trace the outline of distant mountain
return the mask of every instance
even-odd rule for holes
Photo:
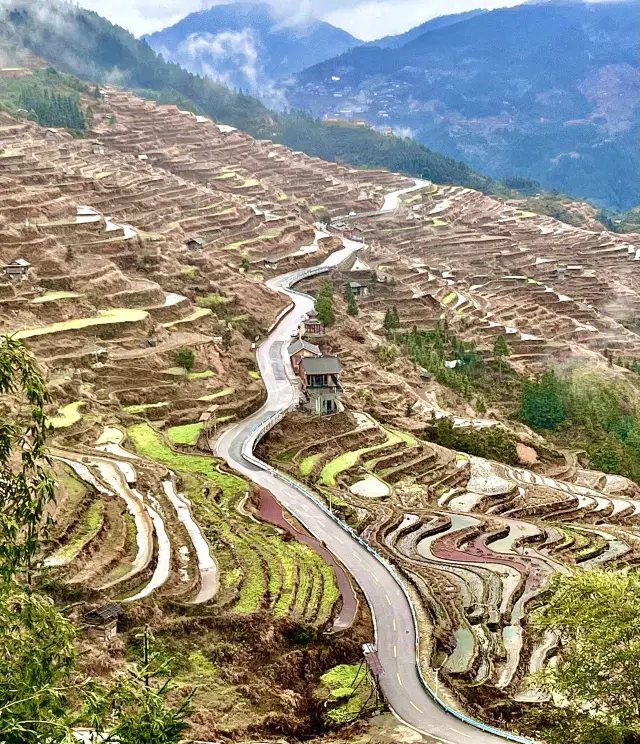
[[[398,48],[417,38],[427,32],[450,26],[487,11],[483,9],[477,9],[460,13],[441,16],[431,19],[417,26],[412,28],[408,31],[398,35],[387,36],[367,43],[368,46],[375,46],[385,48]]]
[[[312,20],[302,25],[287,25],[269,4],[236,3],[227,5],[216,5],[206,10],[190,14],[171,27],[144,37],[150,46],[169,60],[180,64],[191,72],[208,75],[229,85],[259,96],[269,105],[279,105],[277,93],[272,86],[273,81],[340,54],[362,43],[347,32],[322,21]]]
[[[431,29],[398,49],[363,46],[301,72],[285,90],[290,104],[319,116],[363,118],[375,126],[392,126],[396,133],[405,134],[498,179],[517,173],[540,181],[542,185],[618,208],[630,208],[640,202],[638,148],[639,112],[639,33],[637,2],[579,3],[553,2],[524,5],[482,13],[443,28]]]

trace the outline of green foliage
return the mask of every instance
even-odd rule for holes
[[[243,257],[241,263],[240,268],[245,272],[249,270],[250,266],[249,261],[247,257]]]
[[[315,305],[316,312],[321,323],[326,326],[330,326],[335,324],[335,316],[333,308],[333,286],[330,281],[326,280],[322,282]]]
[[[540,716],[537,724],[542,730],[542,739],[549,744],[625,744],[640,741],[640,720],[638,708],[640,697],[640,578],[636,571],[576,571],[569,575],[555,574],[550,596],[532,620],[541,631],[549,630],[558,634],[561,641],[557,666],[549,665],[536,679],[539,686],[563,700],[562,708],[549,709]]]
[[[484,365],[479,357],[474,343],[458,339],[449,329],[446,321],[442,321],[433,331],[419,331],[415,327],[409,332],[397,332],[392,336],[396,342],[402,345],[411,360],[431,373],[438,382],[448,385],[468,397],[474,385],[479,384],[479,377],[484,371]],[[444,364],[448,360],[457,362],[452,368]]]
[[[195,352],[190,347],[182,347],[177,349],[175,355],[175,360],[177,365],[183,368],[188,372],[192,369],[195,363]]]
[[[84,130],[86,126],[85,117],[80,108],[78,94],[65,96],[61,94],[51,93],[48,89],[34,84],[23,89],[19,102],[21,107],[35,114],[35,120],[43,126],[52,127],[63,127],[73,130]]]
[[[500,374],[501,376],[503,369],[503,358],[510,355],[510,349],[503,335],[499,334],[494,340],[493,349],[493,356],[498,361]]]
[[[517,415],[522,421],[536,428],[554,430],[566,419],[566,409],[563,398],[567,387],[554,370],[549,370],[532,381],[527,381],[523,384],[519,411]]]
[[[386,310],[383,322],[383,328],[388,331],[390,331],[399,328],[399,317],[398,312],[395,306],[392,308]]]
[[[476,456],[499,461],[509,464],[517,464],[519,460],[516,448],[517,440],[499,425],[481,428],[467,427],[454,427],[451,417],[442,417],[425,429],[424,434],[426,439],[442,446]]]
[[[12,588],[5,588],[0,594],[0,730],[5,740],[14,744],[36,744],[43,741],[60,742],[73,741],[71,731],[73,718],[66,713],[67,693],[76,658],[74,645],[75,629],[58,611],[51,600]]]
[[[44,381],[34,359],[22,343],[9,336],[0,338],[0,393],[3,402],[8,404],[0,414],[0,525],[0,582],[13,580],[18,571],[29,571],[38,546],[39,539],[48,526],[48,520],[44,518],[46,506],[54,497],[54,483],[45,449],[47,426],[44,409],[48,399]],[[26,402],[29,408],[29,416],[25,420],[5,418],[11,404]]]
[[[387,367],[392,365],[398,357],[399,352],[398,347],[393,344],[389,345],[384,344],[380,344],[375,347],[374,352],[378,361],[382,367]]]
[[[345,300],[347,304],[347,313],[351,316],[357,316],[359,312],[355,296],[352,289],[350,283],[347,283],[345,294]]]

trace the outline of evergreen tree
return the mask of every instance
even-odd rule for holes
[[[537,428],[553,430],[566,419],[566,410],[563,397],[565,386],[557,375],[554,370],[549,370],[534,380],[525,382],[523,386],[518,417],[527,424]]]
[[[350,316],[354,316],[358,315],[359,310],[357,304],[356,299],[350,284],[348,283],[346,288],[345,295],[345,300],[347,304],[347,312]]]
[[[397,310],[394,306],[393,308],[386,310],[385,315],[383,322],[383,328],[388,331],[396,330],[399,326],[399,322]]]
[[[333,284],[326,279],[321,285],[315,305],[319,320],[326,326],[330,326],[335,324],[335,316],[333,308]]]
[[[493,349],[493,356],[498,361],[500,377],[502,377],[503,367],[503,358],[510,355],[510,349],[503,335],[499,334],[494,340]]]

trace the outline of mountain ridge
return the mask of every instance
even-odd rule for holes
[[[637,7],[631,1],[602,4],[560,4],[526,5],[491,11],[425,34],[394,50],[365,45],[301,72],[285,89],[291,104],[319,116],[335,116],[338,109],[375,126],[391,126],[452,157],[462,159],[496,179],[518,173],[537,180],[546,186],[618,208],[628,208],[638,203],[638,158],[637,151],[638,105],[637,85],[638,55]]]
[[[219,5],[187,15],[175,24],[160,31],[142,37],[150,46],[171,61],[178,63],[195,74],[206,74],[233,87],[243,89],[260,96],[269,106],[282,104],[272,88],[272,80],[289,75],[337,55],[362,42],[344,30],[313,18],[303,24],[289,25],[266,3],[235,3],[227,5]]]

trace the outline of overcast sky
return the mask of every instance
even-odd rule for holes
[[[367,41],[387,35],[400,33],[429,19],[441,15],[473,9],[478,7],[493,8],[519,4],[523,0],[268,0],[280,14],[285,22],[303,22],[306,17],[315,16],[345,29],[358,38]],[[125,27],[137,36],[170,26],[188,14],[215,5],[215,0],[79,0],[79,4],[96,11],[110,20]]]

